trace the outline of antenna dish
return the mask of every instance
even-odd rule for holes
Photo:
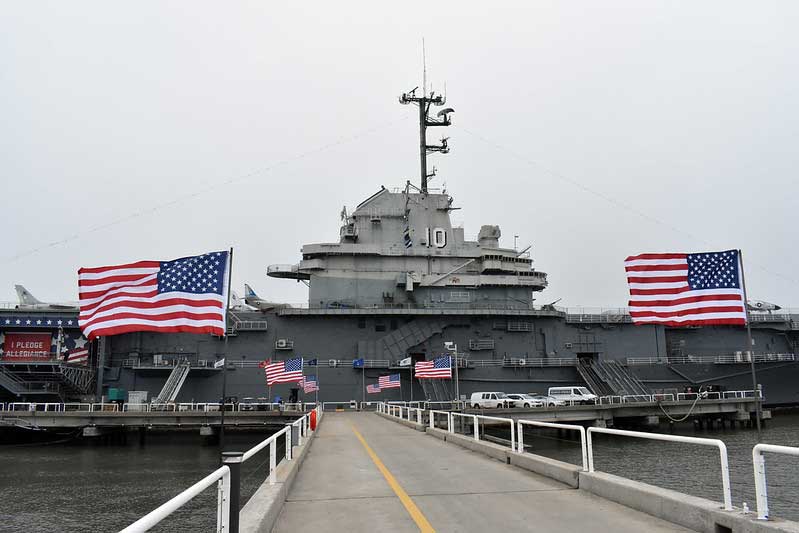
[[[437,117],[438,115],[439,117],[444,116],[449,113],[453,113],[455,109],[451,108],[445,108],[437,113]]]

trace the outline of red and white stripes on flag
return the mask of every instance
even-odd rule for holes
[[[268,386],[280,383],[299,383],[303,382],[303,358],[296,358],[268,364],[264,367]]]
[[[65,359],[65,363],[83,364],[84,365],[88,364],[89,351],[88,348],[79,348],[69,351]]]
[[[747,318],[744,302],[739,254],[736,249],[721,252],[685,253],[648,253],[629,257],[624,261],[631,298],[629,302],[630,314],[635,324],[658,324],[670,326],[711,325],[744,325]]]
[[[87,338],[139,331],[208,333],[223,336],[225,332],[227,288],[227,274],[229,267],[229,252],[222,251],[168,261],[146,261],[103,267],[81,268],[78,273],[80,305],[79,325]]]
[[[366,391],[368,394],[372,394],[379,393],[381,390],[379,385],[377,384],[370,384],[366,386]]]

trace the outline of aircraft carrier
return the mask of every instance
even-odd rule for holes
[[[298,263],[269,265],[266,275],[308,284],[308,305],[301,307],[273,304],[258,298],[248,286],[244,303],[236,303],[229,312],[227,343],[215,336],[140,332],[118,335],[88,345],[77,326],[77,310],[39,303],[24,290],[19,303],[0,310],[0,340],[5,341],[0,362],[0,401],[65,401],[117,395],[121,391],[147,391],[150,400],[182,402],[214,402],[222,397],[223,373],[227,395],[239,398],[306,399],[296,385],[280,385],[267,389],[260,361],[300,357],[318,364],[305,367],[305,374],[318,376],[320,401],[379,400],[450,400],[456,396],[452,380],[412,380],[411,364],[447,353],[457,355],[459,392],[462,397],[476,391],[545,392],[549,386],[585,384],[599,395],[627,395],[694,390],[710,385],[734,391],[753,388],[744,326],[675,327],[634,325],[625,310],[585,313],[535,303],[533,296],[547,288],[547,274],[534,269],[529,251],[500,247],[501,228],[483,224],[475,241],[466,240],[464,228],[453,226],[449,215],[458,208],[447,191],[428,188],[427,155],[449,151],[446,137],[438,144],[428,144],[427,128],[449,126],[453,112],[442,95],[411,92],[401,95],[400,103],[419,106],[421,172],[419,185],[408,182],[396,189],[381,187],[351,210],[342,210],[338,242],[304,244]],[[795,358],[799,343],[799,315],[778,310],[750,312],[756,372],[767,405],[799,404],[799,364]],[[401,375],[402,387],[366,396],[364,386],[389,373]],[[64,359],[89,347],[88,365]]]

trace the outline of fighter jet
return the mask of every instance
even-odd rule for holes
[[[751,311],[764,311],[768,312],[780,310],[781,306],[771,303],[765,301],[755,300],[747,300],[747,309]]]
[[[15,285],[15,289],[19,300],[16,309],[31,310],[72,311],[78,311],[79,307],[75,304],[61,303],[48,303],[42,302],[36,298],[24,287],[20,285]]]
[[[246,304],[238,295],[235,291],[231,291],[231,301],[230,310],[235,311],[254,311],[257,309],[254,307]]]
[[[261,299],[249,285],[245,283],[245,303],[261,311],[266,311],[291,307],[287,304],[277,303],[271,302]]]

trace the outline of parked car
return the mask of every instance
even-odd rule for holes
[[[562,406],[566,405],[566,402],[551,396],[535,393],[528,393],[532,398],[541,402],[545,407],[558,406]]]
[[[595,404],[598,397],[585,387],[577,386],[567,386],[565,387],[550,387],[548,390],[548,395],[569,404],[573,404],[577,403],[582,404]]]
[[[515,406],[524,408],[539,407],[543,406],[544,404],[541,400],[537,399],[530,395],[526,394],[513,393],[511,394],[507,394],[507,397],[515,401]]]
[[[511,399],[503,392],[474,392],[470,398],[469,405],[474,408],[502,408],[515,407],[515,401]]]

